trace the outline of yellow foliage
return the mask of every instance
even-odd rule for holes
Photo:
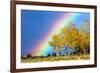
[[[89,23],[88,22],[85,24],[83,25],[88,27],[86,28],[82,26],[79,27],[81,28],[77,28],[75,25],[71,24],[70,25],[70,26],[62,28],[60,32],[60,34],[55,34],[52,36],[52,40],[48,42],[50,45],[54,47],[54,50],[59,51],[60,49],[60,47],[65,46],[76,49],[77,48],[81,50],[83,50],[87,51],[85,50],[90,48],[90,38],[89,27]]]

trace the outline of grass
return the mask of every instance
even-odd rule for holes
[[[57,61],[55,62],[59,61],[70,60],[89,60],[90,59],[90,55],[72,55],[68,56],[55,56],[43,57],[33,58],[29,58],[21,59],[21,62],[24,63],[38,62],[42,62],[51,61]]]

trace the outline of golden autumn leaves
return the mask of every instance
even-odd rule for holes
[[[61,47],[69,47],[74,49],[77,51],[74,53],[79,54],[85,54],[90,52],[90,25],[89,21],[85,20],[87,21],[84,21],[84,24],[79,26],[80,27],[76,27],[71,21],[69,24],[69,26],[62,28],[59,34],[56,34],[52,35],[52,40],[48,42],[50,45],[51,46],[53,46],[53,50],[57,51],[58,53],[60,51]]]

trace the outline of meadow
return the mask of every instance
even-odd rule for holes
[[[53,61],[54,63],[54,61],[58,62],[56,61],[63,61],[67,60],[65,61],[72,60],[89,60],[90,59],[90,55],[89,54],[86,54],[82,55],[71,55],[67,56],[69,55],[61,56],[55,56],[43,57],[39,57],[31,58],[33,57],[26,58],[22,58],[21,61],[22,63],[26,63],[39,62],[43,62],[50,61],[48,62]]]

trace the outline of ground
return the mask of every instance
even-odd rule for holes
[[[21,59],[22,64],[23,63],[26,63],[39,62],[52,61],[58,61],[71,60],[89,60],[90,59],[90,55],[71,55],[69,56],[57,56],[53,57],[55,56],[44,57],[30,58]]]

